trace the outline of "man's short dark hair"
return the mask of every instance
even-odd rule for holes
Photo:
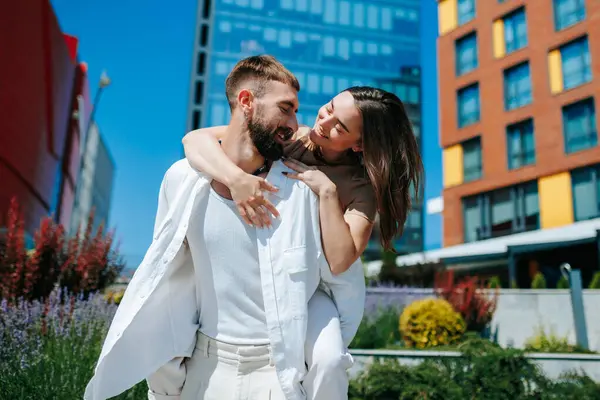
[[[240,60],[234,67],[226,79],[226,94],[229,104],[231,110],[235,109],[236,99],[241,84],[252,81],[252,90],[255,97],[259,98],[263,96],[266,90],[267,83],[270,81],[277,81],[291,86],[298,91],[300,90],[299,82],[293,74],[271,55],[257,55]]]

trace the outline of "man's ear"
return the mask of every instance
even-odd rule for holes
[[[244,115],[248,116],[250,115],[254,105],[254,96],[252,92],[248,89],[242,89],[238,94],[237,99],[238,103],[242,110]]]

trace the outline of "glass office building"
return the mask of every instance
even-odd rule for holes
[[[418,122],[414,130],[420,134],[420,33],[420,0],[199,0],[197,24],[191,79],[187,129],[192,130],[201,127],[228,124],[230,113],[225,94],[225,79],[237,61],[252,54],[272,54],[297,76],[301,86],[299,95],[300,107],[298,118],[299,123],[312,126],[319,108],[342,90],[351,86],[366,85],[382,87],[394,92],[405,102],[413,120]],[[403,249],[403,240],[399,241],[397,251],[404,253],[422,250],[422,228],[419,239],[413,242],[421,245]],[[423,219],[419,213],[419,228]]]

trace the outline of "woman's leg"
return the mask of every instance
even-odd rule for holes
[[[307,374],[303,382],[303,386],[306,391],[308,400],[334,400],[347,399],[349,381],[347,370],[353,365],[353,359],[343,344],[342,340],[340,323],[338,311],[332,299],[322,290],[317,290],[308,303],[308,326],[305,345],[305,353],[308,370]]]

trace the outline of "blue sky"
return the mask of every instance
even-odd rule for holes
[[[101,71],[105,68],[114,83],[104,91],[96,116],[97,122],[115,160],[117,168],[112,201],[111,222],[121,243],[121,251],[130,263],[135,264],[141,260],[151,240],[159,185],[166,169],[182,155],[181,141],[185,128],[189,81],[195,26],[196,0],[178,0],[176,8],[161,1],[104,0],[99,2],[64,0],[51,0],[63,31],[79,37],[79,59],[88,63],[91,90],[94,95]],[[423,17],[428,26],[423,28],[424,98],[424,156],[427,169],[426,198],[439,195],[441,184],[441,154],[438,147],[437,118],[436,50],[437,14],[436,1],[423,1]],[[426,247],[437,247],[440,243],[440,216],[426,219]]]

